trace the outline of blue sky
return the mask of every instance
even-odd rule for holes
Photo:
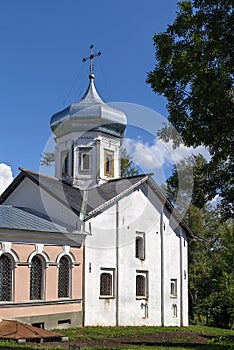
[[[19,166],[39,172],[40,157],[51,135],[49,122],[51,115],[79,99],[86,90],[88,83],[88,63],[82,63],[82,58],[89,55],[89,46],[93,43],[95,51],[102,50],[102,55],[95,61],[95,83],[98,91],[104,100],[144,106],[158,112],[165,118],[167,117],[166,102],[164,98],[153,93],[151,87],[145,83],[147,72],[153,69],[155,64],[153,40],[154,33],[165,31],[168,24],[172,23],[176,16],[177,0],[118,1],[108,0],[97,1],[61,0],[9,0],[0,2],[0,40],[1,44],[0,85],[1,128],[0,149],[0,163],[7,164],[12,168],[14,178],[18,173]],[[150,130],[154,135],[154,128]]]

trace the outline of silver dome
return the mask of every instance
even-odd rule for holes
[[[50,122],[51,129],[56,136],[61,136],[71,132],[82,131],[97,130],[119,137],[123,137],[127,123],[127,119],[125,113],[119,110],[112,108],[101,99],[96,90],[94,83],[94,75],[90,73],[90,82],[87,91],[79,102],[73,104],[52,116]]]

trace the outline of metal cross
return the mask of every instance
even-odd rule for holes
[[[82,59],[82,62],[86,62],[84,61],[90,60],[90,74],[92,74],[94,69],[94,65],[93,60],[94,58],[101,55],[101,54],[100,50],[99,52],[94,54],[93,51],[93,45],[91,45],[90,48],[90,56],[86,57]]]

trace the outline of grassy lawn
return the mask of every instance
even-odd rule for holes
[[[234,349],[234,331],[202,326],[191,326],[187,327],[100,327],[93,327],[77,328],[62,330],[62,333],[69,337],[69,342],[57,344],[52,344],[48,343],[43,345],[35,344],[20,345],[13,342],[0,341],[0,350],[13,350],[17,349],[26,350],[61,350],[63,349],[68,350],[70,346],[80,345],[81,349],[94,350],[152,350],[227,350]]]

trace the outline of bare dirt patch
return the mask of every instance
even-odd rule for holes
[[[65,349],[69,349],[69,345],[80,346],[81,349],[85,349],[87,347],[93,348],[97,347],[116,348],[123,346],[134,345],[146,345],[150,346],[171,345],[187,345],[185,344],[203,345],[208,344],[211,339],[217,337],[217,335],[210,334],[206,334],[194,332],[174,331],[168,332],[156,332],[143,336],[124,336],[112,338],[97,339],[87,339],[87,336],[84,337],[80,335],[73,341],[58,343],[59,342],[48,343],[49,346],[53,347],[60,346]]]

